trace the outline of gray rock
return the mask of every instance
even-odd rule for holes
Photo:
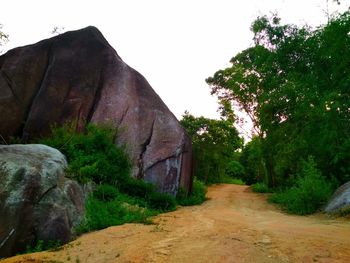
[[[327,204],[324,210],[325,212],[330,213],[338,213],[347,209],[350,209],[350,182],[347,182],[338,188],[333,195]]]
[[[80,30],[67,32],[58,36],[31,45],[10,50],[0,58],[0,133],[6,140],[11,136],[17,136],[25,140],[47,134],[52,124],[61,124],[68,121],[77,121],[77,129],[83,129],[87,123],[107,123],[118,129],[119,133],[117,144],[126,145],[133,164],[132,176],[154,183],[160,192],[165,192],[175,195],[180,186],[189,191],[192,185],[192,157],[191,140],[175,117],[142,75],[127,65],[96,28],[91,27]]]
[[[80,221],[84,212],[84,195],[80,186],[75,182],[66,178],[64,171],[67,165],[65,158],[59,151],[48,146],[30,144],[32,145],[0,145],[0,257],[8,256],[24,250],[27,245],[32,245],[39,240],[46,242],[50,240],[59,240],[63,243],[68,242],[72,237],[73,233],[73,229]]]

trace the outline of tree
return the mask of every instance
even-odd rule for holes
[[[195,174],[197,178],[207,183],[213,183],[220,182],[221,179],[225,177],[229,164],[234,158],[235,152],[242,147],[243,141],[238,135],[238,132],[234,126],[232,119],[224,119],[218,120],[201,117],[197,118],[187,112],[185,112],[181,121],[182,126],[184,127],[192,139],[192,143],[195,157]]]
[[[236,104],[251,117],[260,138],[260,148],[267,176],[264,180],[273,186],[287,183],[294,178],[300,168],[301,162],[310,156],[314,156],[317,167],[323,175],[329,178],[335,178],[341,182],[350,181],[350,95],[349,91],[350,83],[350,14],[347,12],[330,20],[328,24],[313,30],[307,26],[299,28],[293,25],[282,25],[279,18],[275,14],[270,18],[264,16],[257,19],[252,25],[251,29],[254,34],[254,46],[243,51],[231,59],[231,67],[216,72],[213,77],[208,78],[207,82],[210,86],[212,94],[216,95],[224,107],[233,109]]]
[[[245,183],[249,185],[259,182],[263,182],[267,185],[269,185],[269,178],[267,175],[265,161],[263,157],[262,147],[263,139],[257,136],[252,138],[252,140],[246,144],[242,151],[240,158],[240,162],[243,166],[245,168],[245,172],[242,178]]]

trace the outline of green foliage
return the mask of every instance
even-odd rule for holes
[[[97,126],[89,124],[84,132],[77,132],[74,123],[67,124],[62,127],[53,127],[51,136],[43,139],[39,142],[60,150],[67,157],[68,163],[68,170],[69,176],[81,183],[85,183],[91,181],[95,182],[98,186],[88,200],[86,204],[86,213],[84,221],[77,230],[79,232],[84,232],[103,228],[108,226],[117,225],[130,222],[137,222],[148,223],[148,217],[156,214],[160,212],[170,211],[176,209],[176,203],[175,198],[163,193],[158,193],[153,185],[144,181],[134,179],[129,176],[130,170],[130,162],[123,148],[117,147],[114,142],[117,135],[113,128],[106,126]]]
[[[245,111],[252,120],[256,137],[243,149],[240,160],[245,169],[244,181],[248,184],[262,182],[270,187],[288,187],[301,180],[297,175],[304,164],[302,160],[313,156],[322,177],[329,181],[337,181],[341,184],[350,180],[350,168],[349,164],[350,152],[350,101],[349,97],[350,73],[349,67],[350,63],[350,12],[331,18],[327,25],[321,26],[314,30],[307,26],[282,25],[280,18],[275,15],[269,18],[265,16],[254,21],[251,28],[254,34],[255,45],[241,52],[232,58],[230,67],[218,71],[207,80],[213,94],[217,95],[221,105],[221,114],[224,116],[236,109]],[[290,191],[290,196],[298,190],[300,185]],[[322,185],[318,179],[311,177]]]
[[[243,180],[239,178],[233,178],[229,176],[225,176],[227,177],[223,177],[220,183],[229,184],[244,185],[245,185],[245,182],[241,181]]]
[[[263,157],[262,146],[262,139],[258,137],[254,137],[251,141],[246,144],[240,156],[240,164],[244,167],[245,171],[242,177],[242,179],[245,183],[249,185],[254,184],[258,182],[264,182],[267,186],[269,183],[269,179],[267,175],[266,167],[265,162]]]
[[[350,219],[349,215],[350,217],[350,206],[346,206],[348,207],[343,208],[335,214],[338,216],[343,217],[349,217]]]
[[[26,253],[31,253],[40,252],[44,250],[44,241],[42,240],[38,240],[36,244],[32,247],[31,246],[27,246],[26,251]]]
[[[123,181],[123,183],[118,185],[118,186],[121,190],[123,192],[131,196],[134,196],[142,198],[147,198],[148,194],[155,191],[155,189],[153,185],[140,180],[135,180],[131,178],[127,178],[127,179]]]
[[[34,246],[27,246],[26,249],[25,253],[33,253],[40,252],[45,250],[56,251],[61,247],[62,243],[60,240],[50,240],[47,242],[42,241],[44,240],[38,240]]]
[[[176,203],[175,198],[169,195],[157,192],[154,191],[154,192],[149,193],[146,198],[146,200],[149,204],[150,207],[159,211],[171,211],[176,209]]]
[[[226,175],[230,177],[231,178],[240,178],[244,177],[245,173],[245,169],[243,165],[237,160],[230,160],[227,165],[226,170]]]
[[[100,185],[93,193],[93,197],[98,200],[101,201],[111,201],[117,198],[120,193],[117,188],[111,185]]]
[[[51,136],[40,140],[40,143],[45,144],[58,149],[66,156],[69,164],[68,172],[70,176],[81,183],[85,183],[91,180],[99,184],[101,183],[115,185],[129,177],[130,169],[130,161],[122,148],[114,146],[114,140],[117,135],[114,129],[107,126],[97,126],[89,124],[84,133],[76,132],[74,124],[67,124],[61,127],[53,127]]]
[[[238,132],[233,125],[233,120],[228,118],[219,120],[210,119],[202,117],[197,118],[191,115],[186,111],[181,121],[181,123],[191,137],[194,153],[195,177],[208,184],[221,182],[226,175],[230,161],[232,161],[235,155],[235,151],[241,147],[243,142],[241,138],[238,136]]]
[[[154,185],[141,180],[136,180],[131,178],[127,178],[127,180],[124,180],[123,183],[118,186],[121,191],[131,196],[139,197],[140,198],[145,199],[151,208],[162,211],[170,211],[176,209],[176,203],[175,199],[171,196],[167,194],[157,192]]]
[[[177,199],[178,204],[185,206],[198,205],[202,203],[207,199],[206,196],[207,189],[204,183],[198,180],[199,179],[194,179],[193,185],[192,187],[192,191],[190,195],[185,194],[187,192],[182,189],[179,190],[178,194],[176,199]]]
[[[137,204],[133,205],[129,204],[129,202],[138,202],[130,197],[123,196],[109,201],[102,201],[98,199],[93,197],[89,197],[87,201],[85,206],[86,212],[84,220],[76,230],[78,234],[79,233],[89,232],[89,231],[102,229],[110,226],[133,222],[144,223],[149,223],[148,217],[156,214],[155,212],[145,208],[138,206]],[[127,202],[124,202],[123,198],[127,200]]]
[[[300,172],[298,175],[294,186],[290,188],[283,192],[276,193],[270,196],[269,200],[274,203],[280,204],[282,208],[288,212],[301,215],[314,213],[325,204],[330,197],[333,191],[332,184],[326,181],[324,177],[321,176],[320,172],[317,168],[313,158],[309,158],[308,161],[304,161]]]
[[[260,193],[271,193],[272,191],[273,190],[269,188],[266,184],[262,183],[256,183],[252,185],[251,184],[251,188],[253,192]]]
[[[152,187],[146,189],[153,189],[146,193],[146,196],[132,196],[128,194],[122,193],[114,186],[108,185],[99,185],[88,199],[86,205],[86,214],[84,219],[80,226],[76,229],[78,233],[101,229],[110,226],[133,222],[140,223],[150,223],[149,217],[157,214],[161,212],[170,211],[176,209],[176,203],[174,198],[168,195],[156,192]]]

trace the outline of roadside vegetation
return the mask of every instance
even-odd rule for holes
[[[117,134],[115,130],[107,126],[98,126],[90,124],[87,126],[84,132],[76,132],[74,122],[60,127],[53,127],[50,137],[41,139],[39,143],[46,144],[59,150],[66,156],[68,163],[67,176],[78,181],[82,184],[92,183],[94,190],[86,202],[86,212],[85,217],[80,225],[76,230],[78,234],[94,230],[105,228],[109,226],[133,222],[142,223],[151,223],[150,217],[160,213],[175,210],[178,203],[184,205],[201,204],[205,199],[205,187],[196,181],[193,186],[193,192],[187,196],[183,190],[178,199],[169,195],[157,192],[153,185],[142,180],[135,179],[130,176],[131,164],[129,159],[123,147],[119,147],[114,144]]]
[[[177,202],[178,204],[183,206],[198,205],[202,203],[206,200],[207,200],[206,195],[207,188],[206,187],[204,183],[199,180],[195,178],[193,182],[192,192],[188,195],[186,195],[186,193],[182,188],[178,193],[177,198]]]
[[[251,188],[253,192],[260,193],[270,193],[274,190],[270,188],[264,183],[262,182],[258,182],[256,183],[251,185]]]

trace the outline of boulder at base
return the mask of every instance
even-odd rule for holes
[[[338,188],[333,195],[327,204],[324,210],[325,212],[330,213],[340,213],[349,210],[350,213],[350,182],[347,182]]]
[[[80,221],[84,212],[84,199],[83,192],[79,185],[75,182],[64,177],[64,170],[67,164],[64,156],[57,150],[44,145],[32,145],[0,145],[0,258],[12,255],[18,252],[25,250],[27,245],[34,245],[39,240],[46,242],[50,240],[59,241],[63,243],[67,242],[71,239],[73,229]]]
[[[0,58],[0,133],[6,140],[11,136],[16,136],[26,140],[43,135],[48,133],[51,125],[55,123],[60,125],[68,121],[77,121],[77,129],[81,129],[88,123],[108,123],[120,131],[116,144],[126,144],[133,163],[133,176],[155,184],[159,191],[175,195],[180,186],[189,191],[192,184],[192,158],[191,141],[179,122],[151,87],[143,76],[123,62],[116,52],[97,29],[92,26],[81,30],[68,32],[35,44],[10,50]]]

